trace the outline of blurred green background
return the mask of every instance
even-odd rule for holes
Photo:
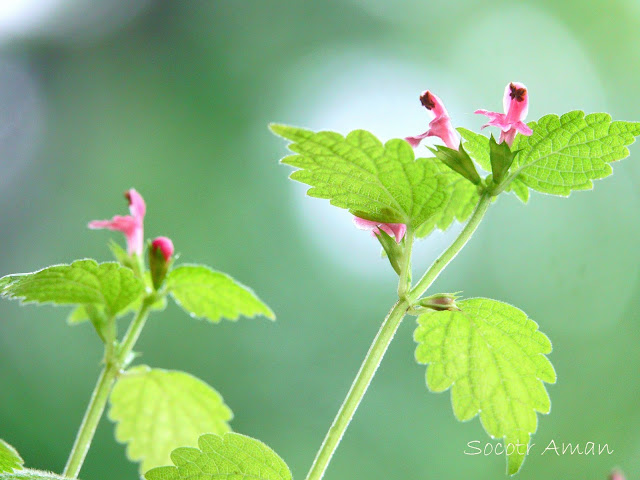
[[[121,192],[134,185],[147,200],[146,235],[170,235],[183,261],[208,263],[253,287],[279,315],[275,324],[260,318],[212,325],[188,318],[174,305],[151,320],[137,348],[148,365],[189,371],[217,388],[234,411],[233,429],[265,441],[286,460],[298,480],[303,477],[381,321],[394,300],[395,279],[369,234],[353,229],[349,215],[320,200],[303,198],[304,187],[287,180],[289,169],[277,164],[286,146],[267,131],[269,121],[342,131],[366,127],[384,139],[421,133],[429,120],[417,98],[428,87],[444,99],[456,125],[477,129],[485,120],[471,113],[478,108],[499,109],[505,83],[520,80],[530,88],[530,119],[571,110],[608,111],[617,119],[640,120],[639,6],[638,0],[580,1],[313,1],[3,0],[0,12],[0,274],[30,270],[87,256],[108,260],[107,239],[120,236],[86,230],[87,221],[127,211]],[[615,176],[567,199],[534,194],[526,207],[511,195],[499,200],[470,244],[441,277],[433,289],[501,299],[523,308],[553,341],[558,384],[550,387],[552,415],[540,417],[535,449],[519,479],[604,478],[612,467],[621,466],[632,480],[640,477],[640,348],[640,248],[640,149],[633,145],[631,158],[615,166]],[[413,362],[413,318],[406,319],[329,469],[326,479],[504,478],[504,457],[464,456],[467,441],[488,440],[477,419],[463,425],[454,420],[448,394],[429,394],[425,388],[424,367]],[[61,471],[99,369],[100,345],[90,326],[66,327],[64,308],[23,307],[4,301],[0,305],[0,436],[16,446],[31,467]],[[108,421],[103,420],[81,475],[84,480],[137,477],[137,466],[128,463]],[[614,455],[597,457],[538,455],[550,441],[608,443]],[[460,225],[420,242],[416,266],[423,270],[459,231]]]

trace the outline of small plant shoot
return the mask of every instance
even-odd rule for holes
[[[613,121],[609,114],[572,111],[561,115],[549,114],[526,124],[530,93],[523,83],[510,82],[503,91],[503,111],[475,110],[487,120],[480,133],[457,127],[439,96],[427,90],[418,97],[432,119],[424,133],[382,142],[373,133],[359,129],[344,135],[272,123],[271,131],[288,142],[291,153],[280,161],[294,170],[289,177],[308,186],[307,194],[351,212],[355,228],[369,232],[372,241],[379,241],[391,275],[397,276],[397,295],[309,469],[306,480],[321,480],[404,317],[415,316],[415,360],[425,367],[426,388],[432,392],[450,392],[453,415],[462,422],[478,418],[487,435],[504,446],[508,476],[521,470],[542,415],[551,412],[551,400],[546,386],[556,382],[556,372],[549,358],[553,345],[544,332],[545,319],[493,298],[464,298],[461,292],[430,292],[432,284],[474,235],[489,208],[499,208],[498,196],[513,194],[526,204],[531,191],[565,197],[575,191],[592,189],[595,181],[613,174],[613,164],[629,155],[628,147],[640,133],[640,122]],[[126,249],[112,241],[110,247],[115,261],[103,262],[85,258],[27,273],[10,274],[0,278],[0,296],[23,304],[71,306],[67,319],[68,326],[83,325],[96,331],[96,344],[104,350],[102,367],[63,472],[58,474],[32,469],[9,443],[0,439],[0,480],[77,479],[104,411],[115,426],[115,440],[126,445],[127,459],[138,464],[140,475],[149,480],[292,480],[292,473],[283,459],[262,442],[232,431],[233,412],[219,391],[186,372],[144,365],[134,349],[149,317],[173,301],[189,316],[212,324],[254,317],[275,320],[275,314],[253,291],[230,276],[205,265],[179,264],[171,238],[162,236],[147,241],[144,234],[145,200],[134,188],[125,193],[130,213],[88,223],[91,229],[116,231],[125,235]],[[412,263],[413,244],[436,230],[446,230],[455,222],[465,223],[459,235],[426,270]],[[614,472],[611,478],[623,479],[622,473]],[[423,478],[426,472],[415,472],[415,478]]]

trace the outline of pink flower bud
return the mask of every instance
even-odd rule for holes
[[[609,479],[612,480],[625,480],[625,476],[624,475],[621,471],[617,470],[614,470],[610,475]]]
[[[489,118],[489,122],[482,127],[493,126],[501,128],[501,134],[498,143],[506,142],[510,146],[512,145],[516,135],[518,132],[528,136],[534,132],[523,122],[528,112],[529,101],[527,89],[525,85],[519,82],[512,82],[506,86],[503,99],[503,106],[505,113],[494,112],[486,110],[476,110],[475,113],[485,115]]]
[[[434,115],[434,119],[429,124],[429,130],[422,134],[416,136],[406,137],[405,139],[412,147],[416,148],[424,138],[431,136],[439,137],[443,141],[447,147],[458,150],[460,143],[459,137],[452,125],[448,113],[441,100],[435,95],[428,91],[424,91],[420,97],[420,101],[423,106]]]
[[[127,198],[131,215],[123,216],[116,215],[110,220],[99,220],[91,221],[88,226],[91,229],[107,229],[121,232],[126,236],[128,253],[131,255],[135,254],[142,255],[144,234],[143,231],[143,222],[146,211],[146,206],[143,198],[135,189],[131,189],[124,193]]]
[[[152,241],[151,246],[152,249],[160,251],[166,262],[170,260],[174,252],[174,247],[172,241],[167,237],[158,237]]]
[[[174,251],[174,247],[172,241],[166,237],[158,237],[153,240],[148,251],[149,265],[150,272],[153,285],[156,290],[160,289],[165,279],[169,269]]]
[[[356,227],[362,230],[371,231],[374,236],[380,234],[379,230],[382,230],[390,236],[395,238],[398,244],[404,237],[406,233],[406,225],[398,223],[384,223],[366,220],[359,217],[354,217],[354,223]]]

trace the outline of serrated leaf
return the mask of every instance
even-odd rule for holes
[[[160,467],[149,471],[145,475],[145,480],[175,480],[186,479],[219,480],[292,480],[292,475],[286,463],[272,450],[260,441],[235,433],[227,433],[222,437],[212,434],[202,435],[198,441],[199,448],[180,448],[173,451],[171,458],[175,466]]]
[[[472,158],[487,172],[491,172],[490,149],[489,143],[490,141],[489,137],[483,135],[461,127],[460,126],[457,130],[465,141],[463,143],[465,149]]]
[[[505,190],[513,192],[524,204],[528,203],[530,193],[529,189],[525,183],[518,177],[516,177],[509,183]]]
[[[262,315],[273,320],[275,316],[268,306],[261,301],[252,290],[225,274],[201,265],[181,265],[170,272],[167,277],[166,282],[167,289],[180,306],[193,317],[204,318],[217,324],[223,317],[230,320],[237,320],[240,315],[251,317]]]
[[[520,310],[508,304],[485,298],[475,298],[456,302],[461,311],[430,312],[420,316],[414,338],[417,343],[416,358],[419,363],[428,364],[426,379],[430,391],[441,392],[451,388],[452,403],[455,415],[461,421],[467,421],[479,414],[484,429],[494,438],[503,438],[506,444],[521,444],[520,451],[512,451],[508,458],[508,473],[513,474],[519,470],[525,458],[530,436],[537,428],[537,412],[546,413],[550,412],[550,401],[543,382],[554,383],[556,379],[555,371],[545,355],[551,352],[551,344],[548,338],[538,330],[538,325]]]
[[[15,448],[8,444],[4,440],[0,439],[0,473],[9,473],[18,470],[22,469],[24,462]]]
[[[553,114],[544,116],[537,122],[528,123],[533,130],[532,136],[517,135],[513,145],[513,150],[521,150],[513,164],[509,178],[519,178],[529,187],[544,193],[566,196],[573,190],[592,189],[594,180],[603,178],[613,173],[610,163],[627,157],[630,153],[626,147],[634,142],[636,136],[640,135],[640,122],[612,121],[611,116],[605,113],[597,113],[586,115],[581,111],[572,111],[559,117]]]
[[[285,157],[281,162],[299,169],[291,174],[291,178],[311,186],[307,193],[311,197],[329,199],[331,204],[355,212],[366,213],[366,219],[388,223],[404,223],[416,229],[435,215],[446,201],[449,177],[438,175],[440,162],[432,158],[415,158],[413,149],[405,140],[393,139],[383,145],[375,136],[364,130],[353,131],[345,137],[335,132],[316,132],[283,125],[271,125],[272,132],[294,142],[288,148],[298,154]]]
[[[140,469],[141,473],[155,467],[169,464],[171,451],[180,446],[195,445],[197,438],[204,433],[223,434],[231,430],[228,423],[233,417],[231,410],[224,403],[220,394],[204,382],[184,372],[158,369],[152,369],[146,366],[138,366],[129,370],[117,380],[110,398],[109,418],[118,424],[115,433],[117,441],[128,444],[127,455],[130,460],[141,462]]]
[[[417,238],[424,237],[431,233],[433,229],[437,228],[443,231],[449,228],[455,219],[459,222],[464,222],[470,217],[479,201],[479,195],[477,187],[465,179],[456,174],[443,164],[440,164],[441,175],[446,175],[448,184],[446,200],[437,212],[415,232]]]
[[[21,470],[11,473],[0,473],[0,480],[69,480],[69,479],[55,474],[50,472],[36,470],[26,469],[25,470]]]
[[[36,272],[23,274],[9,275],[0,279],[1,296],[13,299],[19,299],[24,303],[87,304],[104,305],[109,315],[114,315],[125,308],[141,295],[143,288],[142,282],[134,276],[132,270],[113,262],[99,264],[92,259],[77,260],[70,265],[58,265],[46,268]]]

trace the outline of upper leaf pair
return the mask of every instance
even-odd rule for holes
[[[142,281],[135,276],[132,270],[113,262],[99,264],[92,259],[74,261],[71,265],[61,265],[49,267],[33,273],[9,275],[0,279],[0,293],[7,298],[20,299],[25,303],[43,303],[103,306],[109,316],[114,316],[126,310],[142,293],[144,289]],[[252,291],[221,272],[214,271],[205,266],[191,265],[184,265],[172,270],[167,279],[167,289],[176,300],[190,315],[218,322],[223,318],[235,320],[241,315],[249,317],[261,314],[273,319],[274,314]],[[76,322],[81,317],[76,311]]]
[[[512,165],[506,181],[514,183],[509,186],[516,192],[529,188],[548,194],[567,196],[574,190],[584,190],[593,188],[593,181],[610,175],[612,171],[611,163],[629,156],[628,146],[634,142],[636,136],[640,135],[640,122],[612,121],[611,116],[605,113],[597,113],[586,115],[581,111],[573,111],[560,116],[552,114],[542,117],[539,121],[528,123],[534,132],[529,138],[521,135],[516,137],[512,149],[519,152]],[[490,150],[489,139],[476,133],[461,128],[458,129],[465,140],[464,147],[485,170],[490,170],[489,154]],[[526,201],[528,192],[517,195]]]
[[[612,174],[610,163],[628,156],[627,148],[640,133],[640,122],[612,122],[609,115],[602,113],[586,115],[579,110],[560,116],[548,115],[525,126],[522,121],[528,106],[526,91],[523,102],[518,101],[523,84],[508,84],[505,94],[506,114],[478,110],[491,118],[489,124],[500,127],[502,145],[487,137],[462,128],[458,129],[465,141],[460,149],[448,115],[437,96],[424,92],[420,101],[436,115],[428,131],[418,137],[406,137],[408,142],[416,147],[424,137],[433,136],[441,138],[447,146],[434,150],[438,158],[415,158],[409,145],[398,138],[383,144],[369,132],[356,130],[344,137],[334,132],[318,132],[282,125],[271,125],[273,132],[292,141],[288,148],[297,154],[283,158],[281,162],[297,168],[290,177],[311,186],[307,195],[328,199],[333,205],[350,210],[352,214],[375,222],[405,224],[420,237],[428,234],[434,227],[445,229],[456,219],[462,222],[468,218],[478,200],[478,188],[473,184],[482,185],[473,161],[487,171],[493,171],[493,183],[513,192],[524,201],[528,200],[530,188],[549,194],[567,195],[573,190],[592,188],[593,180]]]

